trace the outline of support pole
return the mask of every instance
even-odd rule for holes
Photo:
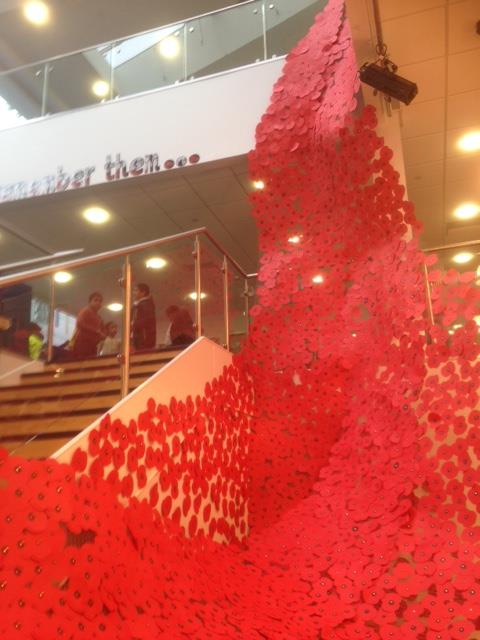
[[[432,327],[435,323],[434,318],[432,301],[431,294],[431,288],[428,276],[428,269],[426,264],[424,264],[424,277],[425,281],[426,299],[428,315]]]
[[[124,290],[123,336],[121,366],[122,364],[121,375],[121,397],[123,398],[127,396],[129,392],[130,358],[130,344],[131,322],[132,290],[132,278],[130,256],[125,256],[123,282]]]
[[[224,316],[225,338],[225,348],[230,351],[230,329],[229,306],[229,274],[227,257],[224,254],[223,261],[223,265],[222,269],[223,275],[223,286],[224,308]]]
[[[197,234],[195,237],[194,249],[195,265],[195,291],[196,295],[195,302],[195,312],[196,332],[197,338],[202,337],[202,322],[201,299],[201,250],[200,239]]]
[[[48,322],[47,345],[47,362],[52,362],[53,358],[53,341],[55,321],[55,305],[56,307],[55,298],[55,284],[54,273],[50,277],[50,288],[49,311]]]

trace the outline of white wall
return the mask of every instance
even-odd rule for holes
[[[28,358],[10,351],[1,349],[0,352],[0,386],[11,386],[21,384],[21,375],[24,373],[32,373],[39,371],[43,368],[43,362],[37,361],[33,361]]]
[[[68,183],[68,189],[108,182],[105,170],[107,154],[114,162],[118,153],[129,171],[132,160],[156,153],[163,169],[163,162],[199,154],[201,163],[244,154],[253,148],[255,128],[268,105],[273,85],[283,67],[283,59],[276,59],[206,78],[111,102],[28,122],[0,132],[0,202],[64,190]]]
[[[147,403],[152,397],[156,404],[168,405],[173,397],[178,401],[185,401],[189,395],[193,399],[204,396],[206,384],[221,376],[224,368],[232,364],[232,354],[206,338],[201,338],[186,349],[108,412],[112,422],[118,419],[125,425],[129,425],[131,419],[136,419],[147,410]],[[88,453],[89,446],[89,433],[101,425],[102,416],[80,433],[51,457],[62,463],[69,463],[76,449],[80,448],[87,453],[89,469],[93,459]],[[139,488],[134,474],[129,473],[126,462],[118,471],[121,477],[126,474],[131,475],[133,482],[133,496],[140,500],[149,497],[150,488],[159,483],[159,473],[156,467],[147,468],[147,482],[144,488]],[[202,501],[202,508],[198,513],[203,513],[203,507],[210,503],[213,518],[221,517],[221,513],[210,500],[210,493]],[[172,513],[177,507],[181,507],[185,496],[180,482],[179,493],[173,502]],[[228,435],[239,435],[239,426],[233,418],[227,426]],[[159,509],[163,499],[170,494],[170,490],[163,492],[159,486],[160,497],[157,507]],[[208,533],[208,524],[199,516],[198,526]],[[145,434],[145,444],[154,448],[160,447]],[[183,514],[180,524],[186,528],[189,521]],[[166,441],[170,444],[175,432],[166,435]],[[105,476],[114,468],[112,463],[105,468]],[[177,435],[182,441],[185,437],[185,433],[180,430]],[[213,539],[223,542],[223,537],[217,533]],[[213,442],[214,433],[204,435]],[[198,462],[201,466],[203,454],[199,453]],[[112,447],[118,447],[118,443],[112,439]],[[210,480],[211,484],[218,479],[216,475]],[[145,453],[139,464],[144,463]],[[241,537],[239,528],[237,534]],[[157,422],[156,416],[153,420]]]

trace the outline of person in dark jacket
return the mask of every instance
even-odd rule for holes
[[[170,344],[177,346],[189,345],[195,341],[195,330],[193,321],[187,309],[179,307],[175,305],[171,305],[166,309],[166,314],[170,322],[170,325],[168,331],[170,342]]]
[[[133,306],[132,329],[132,342],[135,350],[143,350],[156,348],[156,318],[154,301],[151,295],[149,286],[143,283],[139,283],[135,289],[135,301]]]

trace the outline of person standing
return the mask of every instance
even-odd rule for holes
[[[135,301],[133,307],[132,330],[132,342],[135,350],[139,350],[154,349],[156,345],[156,320],[155,305],[151,295],[149,286],[143,283],[139,283],[135,289]]]
[[[81,310],[77,316],[76,327],[75,331],[69,346],[69,350],[75,359],[84,359],[96,356],[99,342],[105,337],[104,325],[99,312],[103,302],[103,298],[100,293],[94,292],[89,297],[88,305]]]
[[[189,345],[195,341],[195,330],[193,321],[188,310],[184,308],[180,308],[175,305],[171,305],[166,309],[166,314],[170,322],[169,330],[168,331],[171,345],[178,346]]]

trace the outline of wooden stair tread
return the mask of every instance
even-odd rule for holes
[[[103,413],[94,410],[78,414],[71,414],[66,416],[62,414],[49,417],[44,416],[34,417],[27,420],[4,420],[0,421],[0,442],[7,440],[18,439],[27,435],[59,433],[72,433],[72,437],[78,432],[82,430]]]
[[[108,368],[65,372],[57,376],[51,372],[44,372],[33,374],[26,374],[22,375],[22,382],[21,386],[25,385],[31,387],[37,383],[54,383],[58,380],[60,381],[101,379],[112,375],[120,375],[120,369],[118,366]],[[161,369],[167,363],[164,361],[158,363],[152,362],[136,365],[131,367],[131,375],[146,373],[152,375]]]
[[[44,371],[55,371],[59,368],[67,370],[82,368],[94,368],[113,366],[118,366],[118,360],[117,356],[97,356],[97,357],[81,360],[74,360],[62,362],[45,364]],[[130,357],[131,364],[153,361],[159,361],[173,359],[182,350],[176,349],[169,349],[167,350],[156,350],[137,353],[132,353]]]
[[[93,394],[98,391],[113,390],[120,390],[121,386],[121,380],[120,376],[113,376],[92,380],[91,378],[82,380],[67,381],[63,380],[35,385],[28,386],[24,385],[13,387],[0,388],[0,404],[9,403],[9,404],[20,403],[26,400],[57,398],[82,393],[87,394]],[[134,389],[149,378],[151,374],[140,373],[130,376],[130,388]]]
[[[44,439],[36,438],[28,442],[22,440],[16,441],[12,440],[12,441],[3,445],[7,450],[11,454],[29,459],[36,458],[45,458],[50,456],[71,440],[71,437],[61,437],[59,438]]]

